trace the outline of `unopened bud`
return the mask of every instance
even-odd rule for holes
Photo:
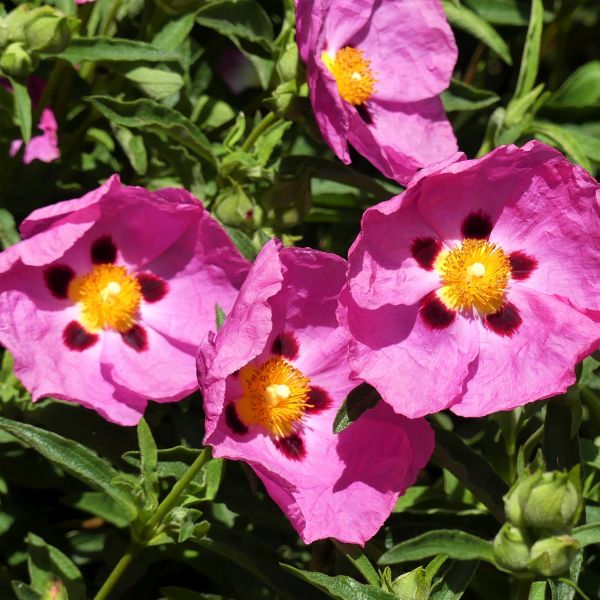
[[[32,69],[33,65],[32,57],[25,49],[21,43],[13,42],[5,49],[0,58],[0,70],[7,75],[18,79],[22,79],[28,76]]]
[[[505,523],[496,536],[493,542],[493,547],[495,559],[499,566],[511,572],[519,572],[526,571],[530,555],[530,550],[528,542],[522,531],[509,523]]]
[[[25,25],[25,41],[29,48],[34,51],[53,53],[57,53],[61,51],[68,45],[71,36],[71,32],[68,21],[66,16],[52,7],[46,6],[34,10]]]
[[[401,600],[428,600],[430,593],[430,585],[428,581],[427,574],[424,568],[418,567],[412,571],[399,576],[391,584],[394,595]]]
[[[25,42],[25,26],[34,10],[32,6],[28,4],[21,4],[8,14],[5,19],[9,40],[12,42]]]
[[[529,567],[538,574],[548,577],[552,577],[560,575],[566,572],[569,568],[573,559],[579,548],[579,543],[573,538],[567,535],[547,538],[538,541],[532,546],[530,556]]]
[[[504,497],[505,512],[508,521],[517,527],[524,528],[525,526],[523,511],[523,505],[530,493],[532,488],[541,480],[542,475],[541,471],[537,471],[532,474],[521,476],[509,491]]]
[[[9,41],[8,28],[4,19],[0,19],[0,50],[4,48],[8,45]]]

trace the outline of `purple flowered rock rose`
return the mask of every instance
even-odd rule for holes
[[[202,344],[198,359],[199,382],[204,396],[206,419],[206,444],[212,445],[214,456],[242,460],[250,464],[306,543],[329,536],[345,542],[362,544],[375,534],[391,511],[399,494],[415,481],[418,472],[426,463],[433,449],[433,432],[424,420],[409,420],[395,413],[389,405],[381,401],[338,435],[332,433],[334,418],[346,396],[359,383],[351,378],[347,357],[347,338],[335,318],[338,294],[345,281],[346,262],[340,257],[308,249],[283,247],[271,240],[257,258],[231,312],[219,333]]]
[[[225,311],[229,310],[249,268],[221,227],[192,195],[180,189],[165,189],[154,192],[122,185],[115,175],[102,186],[79,199],[63,202],[34,211],[21,225],[23,241],[0,253],[0,341],[14,356],[16,373],[35,400],[46,395],[79,403],[120,425],[132,425],[140,420],[149,399],[161,402],[177,401],[197,388],[195,360],[198,345],[214,323],[216,302]]]
[[[297,38],[301,57],[307,63],[307,76],[314,113],[323,136],[336,155],[347,165],[350,161],[348,142],[388,177],[406,184],[418,169],[446,158],[457,151],[456,139],[444,112],[439,94],[448,87],[458,51],[439,0],[296,0]]]
[[[352,336],[349,360],[356,373],[392,402],[396,411],[413,418],[448,408],[461,416],[482,416],[562,393],[575,381],[574,365],[600,347],[600,186],[586,171],[569,163],[557,150],[535,141],[522,147],[502,146],[480,160],[460,160],[431,168],[414,180],[403,194],[368,209],[362,219],[362,230],[350,251],[348,284],[340,296],[339,317]]]

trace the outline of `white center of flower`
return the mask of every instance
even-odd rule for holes
[[[106,302],[111,296],[116,296],[121,292],[122,288],[118,282],[114,281],[110,281],[100,293],[101,299]]]
[[[358,72],[354,71],[351,76],[352,80],[357,81],[361,80],[362,79],[362,75]]]
[[[265,389],[265,395],[271,406],[277,406],[281,400],[285,400],[289,398],[291,394],[291,391],[288,385],[282,384],[269,384]]]
[[[469,269],[470,275],[473,277],[479,278],[483,277],[486,271],[486,268],[484,264],[480,262],[474,262]]]

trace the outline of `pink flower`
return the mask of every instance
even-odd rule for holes
[[[365,211],[361,231],[349,254],[349,283],[341,296],[339,316],[351,334],[350,361],[354,370],[393,403],[395,410],[412,418],[448,408],[461,416],[482,416],[561,393],[575,381],[574,365],[600,346],[600,185],[582,169],[571,164],[557,151],[534,140],[523,147],[502,146],[480,160],[462,160],[433,168],[410,184],[404,193]]]
[[[78,199],[63,202],[34,211],[21,225],[23,241],[0,253],[0,342],[14,354],[16,374],[31,392],[34,400],[47,395],[79,403],[94,410],[109,420],[126,426],[139,422],[149,398],[161,402],[177,401],[197,388],[194,360],[199,343],[215,321],[215,303],[229,311],[249,267],[218,224],[192,195],[180,189],[165,189],[154,192],[122,185],[115,175],[102,186]]]
[[[438,0],[303,0],[296,0],[297,38],[301,57],[307,64],[307,74],[314,113],[323,136],[336,155],[346,164],[350,163],[348,142],[388,177],[405,184],[419,168],[444,159],[457,151],[456,141],[438,95],[448,86],[457,55],[453,36]]]
[[[222,329],[201,346],[198,361],[199,379],[204,398],[206,418],[206,443],[214,446],[214,456],[243,460],[250,464],[306,543],[328,537],[360,545],[375,534],[391,511],[399,494],[412,484],[433,450],[433,434],[425,420],[411,421],[395,413],[389,405],[381,401],[337,436],[332,433],[333,420],[345,397],[359,382],[352,379],[346,357],[348,339],[334,317],[338,294],[345,280],[346,263],[340,257],[308,249],[282,247],[272,240],[261,251]]]

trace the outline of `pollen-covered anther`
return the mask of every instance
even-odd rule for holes
[[[475,309],[480,315],[489,315],[498,311],[503,304],[507,287],[510,279],[511,267],[508,257],[502,249],[494,244],[482,239],[467,239],[451,250],[442,252],[435,261],[434,268],[438,273],[443,284],[437,294],[440,300],[450,309],[460,311]]]
[[[325,52],[321,56],[322,61],[335,78],[340,96],[346,101],[355,106],[362,105],[373,96],[376,81],[368,59],[365,59],[361,50],[350,47],[341,48],[335,55]]]
[[[141,286],[135,277],[129,275],[125,267],[108,264],[94,265],[91,272],[83,276],[75,278],[69,285],[68,295],[71,300],[79,305],[80,311],[80,322],[89,332],[96,332],[106,329],[112,329],[122,333],[130,331],[134,324],[134,320],[142,299]]]
[[[242,388],[242,396],[236,403],[236,410],[240,421],[247,427],[258,425],[269,435],[274,438],[283,438],[292,434],[297,428],[305,413],[310,407],[309,400],[310,380],[284,358],[273,357],[258,366],[248,365],[241,369],[239,378]]]

